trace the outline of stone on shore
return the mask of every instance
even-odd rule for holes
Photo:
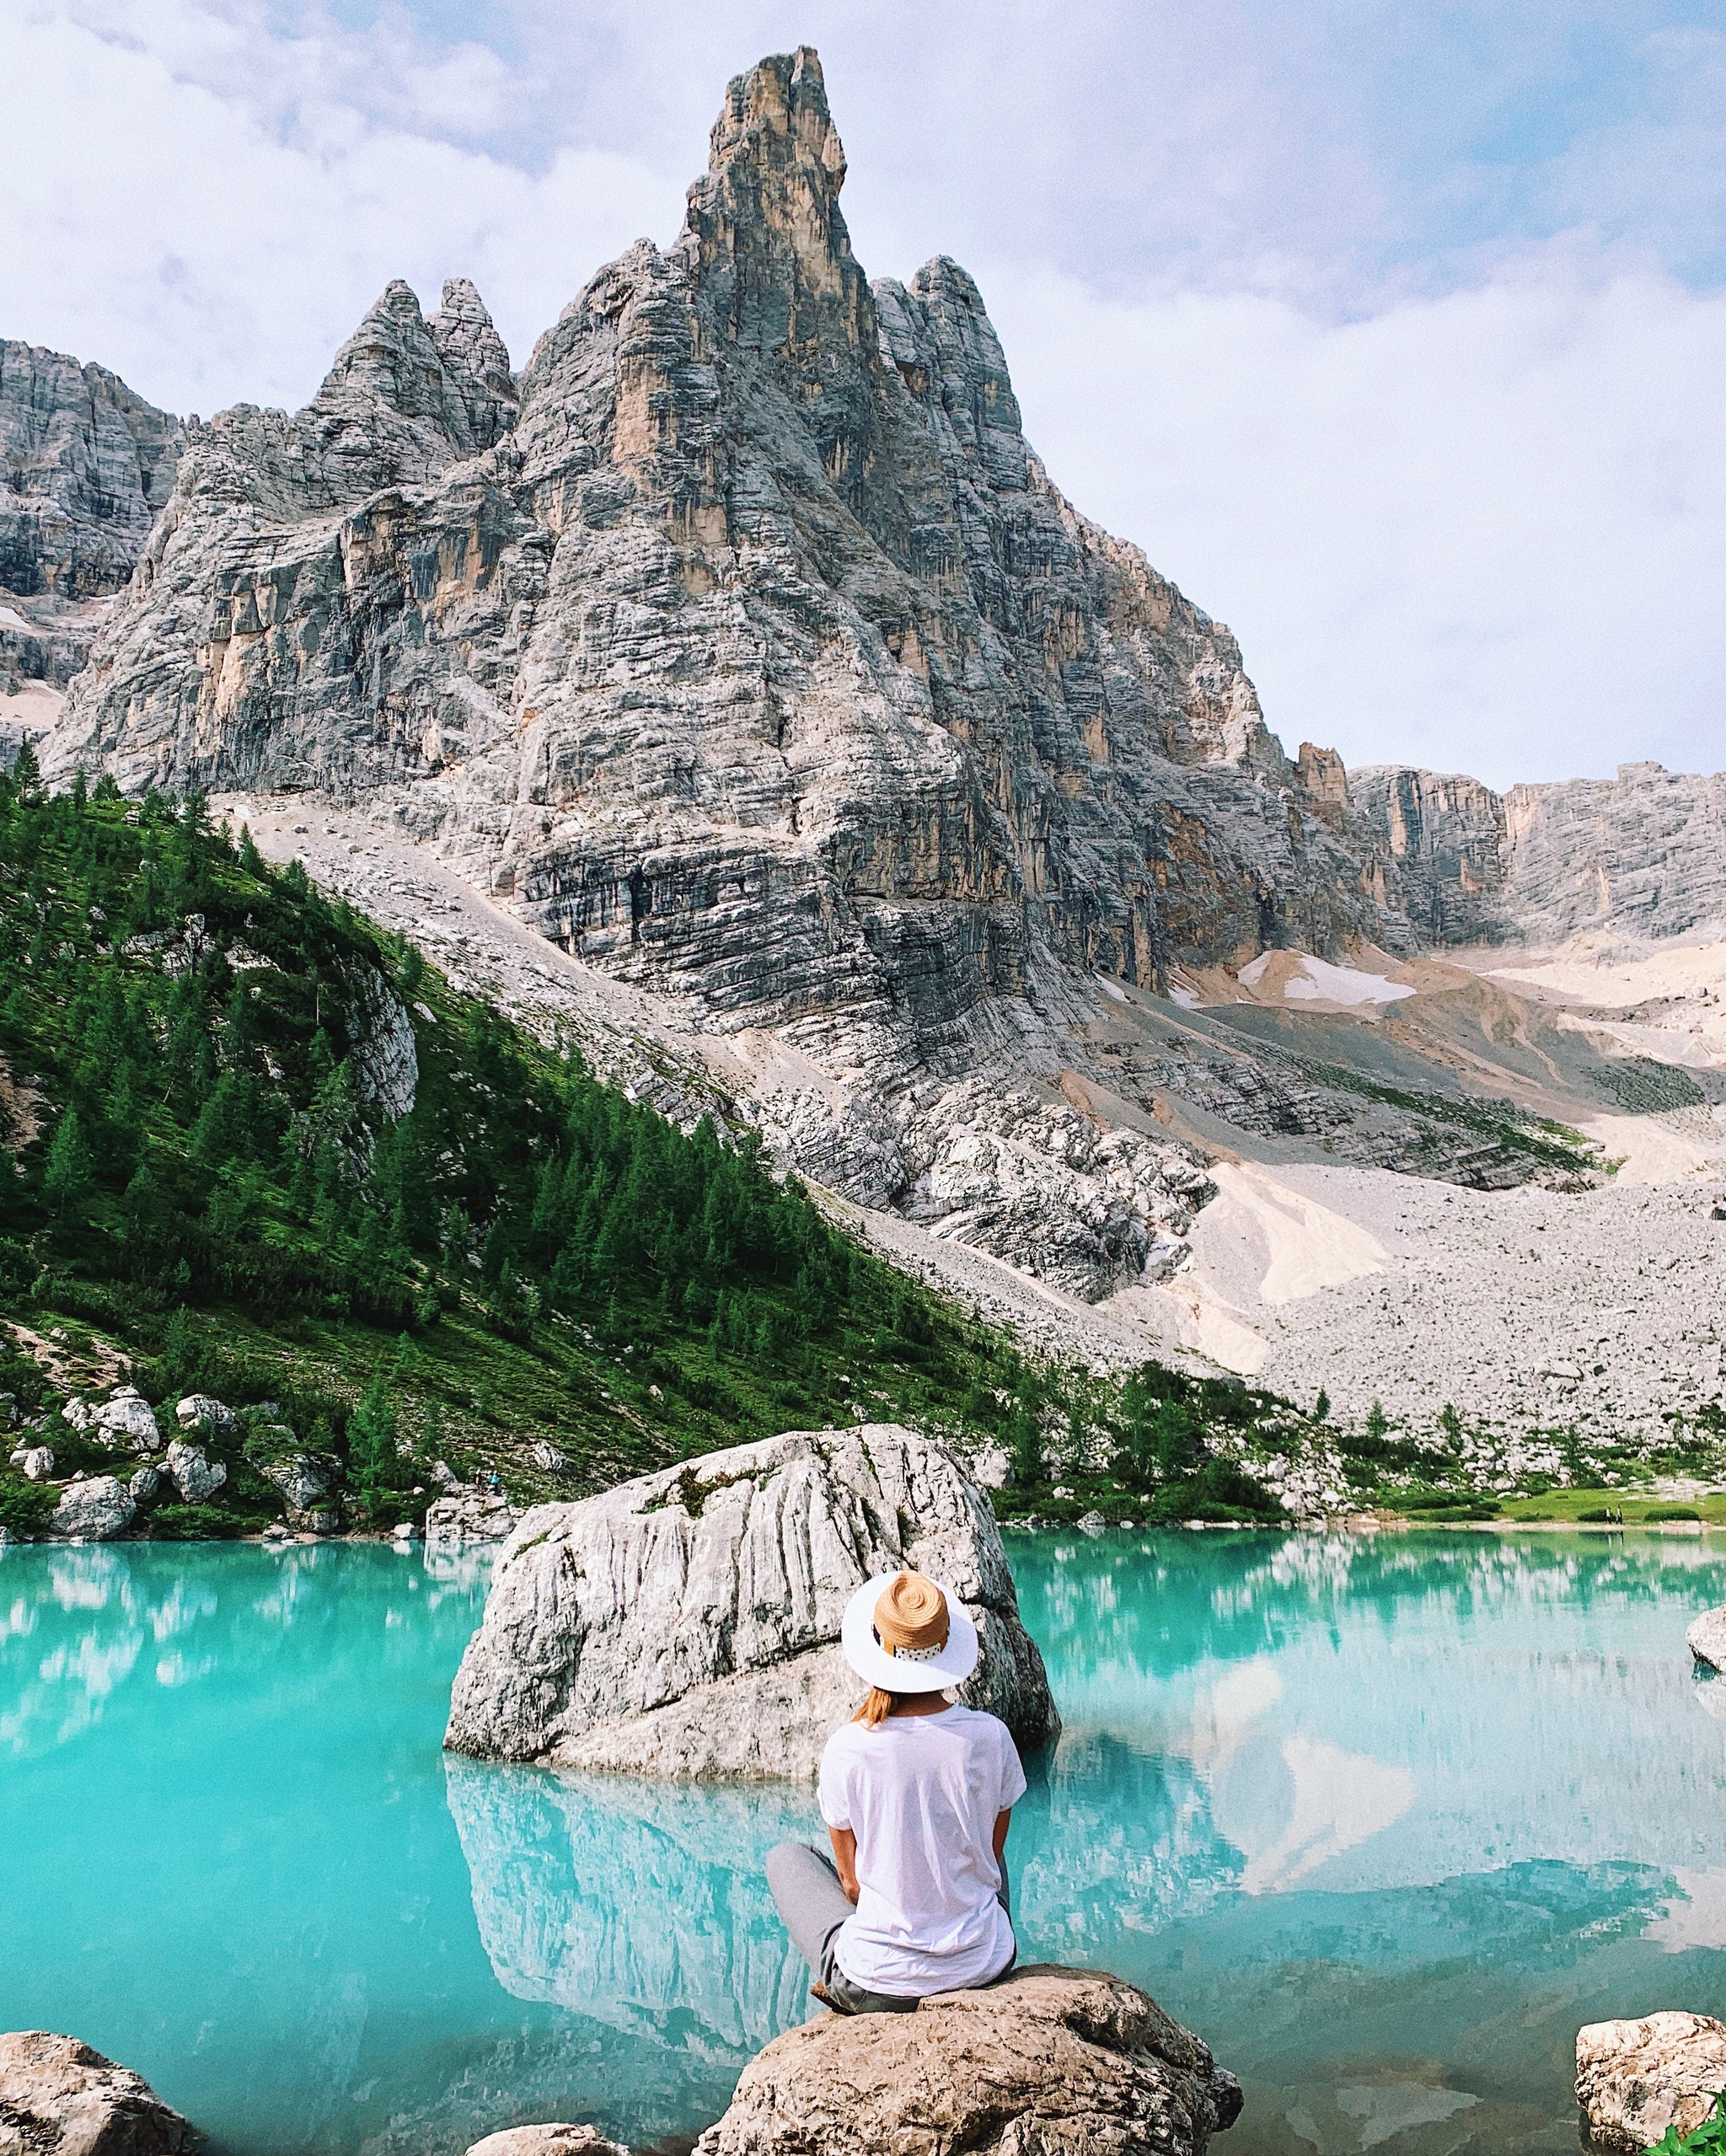
[[[65,1488],[49,1525],[49,1533],[56,1538],[105,1541],[123,1534],[135,1516],[136,1504],[126,1488],[114,1477],[102,1476],[76,1480]]]
[[[425,1532],[427,1546],[468,1542],[501,1542],[510,1537],[523,1518],[522,1510],[498,1497],[476,1492],[437,1499],[427,1510]]]
[[[1705,2015],[1669,2009],[1638,2019],[1611,2020],[1582,2027],[1577,2038],[1575,2093],[1595,2147],[1627,2156],[1653,2148],[1674,2124],[1682,2137],[1713,2114],[1716,2093],[1726,2087],[1726,2024]]]
[[[182,1501],[191,1505],[203,1503],[228,1481],[228,1469],[221,1461],[210,1461],[203,1445],[177,1440],[169,1445],[165,1469]]]
[[[465,2156],[628,2156],[628,2153],[587,2124],[549,2123],[521,2126],[490,2135],[469,2148]]]
[[[447,1746],[471,1755],[684,1779],[813,1779],[824,1740],[865,1696],[837,1644],[844,1607],[867,1577],[906,1566],[949,1582],[979,1625],[983,1658],[961,1697],[1005,1719],[1022,1746],[1043,1744],[1059,1728],[1040,1655],[1023,1628],[996,1521],[982,1492],[946,1449],[902,1426],[880,1424],[820,1432],[796,1432],[705,1456],[580,1501],[532,1508],[500,1553],[480,1628],[469,1645],[453,1688]]]
[[[696,2156],[835,2156],[842,2152],[953,2149],[1032,2156],[1094,2149],[1121,2156],[1202,2156],[1214,2134],[1234,2124],[1242,2105],[1239,2082],[1216,2065],[1207,2046],[1132,1985],[1103,1973],[1032,1966],[990,1988],[926,1998],[913,2014],[820,2017],[775,2040],[744,2069],[728,2111],[698,2143]]]
[[[276,1488],[287,1507],[290,1519],[297,1521],[324,1504],[337,1478],[337,1465],[330,1456],[315,1455],[295,1446],[256,1460],[257,1472]],[[291,1444],[292,1434],[284,1430],[279,1435]]]
[[[1687,1629],[1686,1638],[1696,1662],[1726,1675],[1726,1606],[1706,1612],[1693,1621]]]
[[[41,2030],[0,2034],[0,2151],[19,2156],[174,2156],[195,2145],[196,2137],[185,2118],[164,2104],[138,2074],[113,2062],[76,2039]]]

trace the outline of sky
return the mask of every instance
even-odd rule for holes
[[[727,78],[765,53],[816,45],[850,163],[844,209],[868,273],[903,277],[938,252],[972,271],[1002,336],[1030,437],[1059,485],[1236,633],[1275,731],[1340,749],[1349,765],[1397,760],[1510,782],[1609,775],[1621,760],[1713,771],[1726,754],[1726,0],[0,0],[0,332],[104,362],[157,405],[207,415],[234,401],[297,405],[389,278],[407,276],[429,308],[448,275],[474,278],[517,363],[595,270],[638,237],[673,239]]]

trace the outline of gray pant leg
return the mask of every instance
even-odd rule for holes
[[[829,1966],[826,1949],[833,1933],[854,1912],[831,1860],[807,1845],[787,1841],[774,1847],[766,1856],[766,1876],[779,1913],[795,1944],[816,1975],[824,1977]]]
[[[834,1954],[835,1934],[855,1910],[839,1882],[836,1867],[826,1854],[803,1844],[785,1842],[770,1849],[766,1862],[767,1877],[778,1911],[791,1938],[833,2003],[849,2013],[907,2012],[914,2010],[918,1999],[877,1993],[853,1985],[838,1967]]]

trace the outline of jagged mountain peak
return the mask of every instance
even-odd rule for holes
[[[829,110],[820,58],[813,47],[800,46],[789,55],[768,56],[728,83],[725,105],[710,132],[710,178],[720,179],[742,163],[798,174],[801,181],[828,201],[838,195],[845,176],[847,161]]]
[[[518,383],[476,292],[455,280],[429,321],[405,284],[389,287],[299,419],[233,414],[201,451],[153,540],[149,582],[121,608],[49,754],[52,770],[111,769],[127,787],[324,787],[385,812],[549,936],[604,971],[675,993],[710,1031],[777,1030],[832,1089],[779,1114],[798,1159],[859,1195],[917,1172],[881,1107],[892,1090],[984,1072],[1049,1076],[1079,1054],[1098,974],[1150,988],[1175,960],[1242,962],[1273,941],[1334,952],[1352,936],[1398,936],[1363,883],[1360,848],[1276,750],[1231,637],[1063,498],[1026,443],[1006,361],[973,279],[946,256],[871,292],[838,208],[845,161],[814,53],[769,58],[732,83],[678,239],[627,249],[539,341]]]
[[[476,289],[464,278],[446,282],[439,310],[428,321],[410,285],[393,278],[340,349],[308,411],[346,424],[379,406],[410,422],[429,422],[458,457],[491,447],[514,421],[516,401],[507,351]]]
[[[683,243],[693,250],[705,313],[728,341],[745,349],[790,357],[800,383],[817,382],[835,342],[848,346],[867,363],[872,359],[876,330],[867,282],[855,260],[838,199],[846,170],[844,150],[828,110],[818,56],[802,46],[791,55],[769,57],[730,83],[725,106],[711,132],[709,171],[689,188]]]
[[[426,324],[448,374],[457,384],[467,409],[469,432],[475,448],[490,448],[513,426],[518,411],[518,399],[507,350],[474,285],[467,278],[452,277],[444,282],[440,306]]]

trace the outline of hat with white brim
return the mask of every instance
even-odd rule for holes
[[[899,1693],[930,1693],[962,1684],[973,1675],[978,1660],[979,1644],[976,1625],[950,1586],[900,1568],[870,1579],[853,1594],[845,1609],[841,1628],[841,1647],[852,1669],[872,1687]],[[902,1579],[936,1589],[945,1606],[946,1638],[940,1645],[889,1651],[876,1631],[876,1611],[884,1594]]]

